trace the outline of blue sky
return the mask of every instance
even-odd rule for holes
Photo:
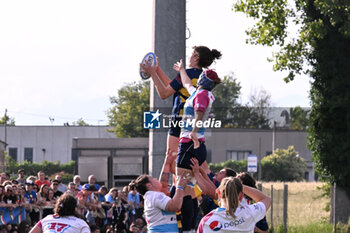
[[[0,100],[0,117],[8,108],[8,114],[15,119],[17,125],[51,125],[49,117],[54,118],[53,125],[61,125],[65,122],[71,122],[83,118],[87,123],[95,125],[107,124],[106,110],[111,107],[108,97],[117,95],[117,90],[126,83],[139,80],[138,67],[140,60],[152,47],[152,14],[153,0],[115,1],[66,0],[58,1],[48,1],[44,0],[30,1],[0,1],[0,79],[1,83]],[[277,107],[301,106],[305,107],[309,106],[308,93],[310,86],[308,77],[302,76],[287,84],[282,80],[286,74],[273,72],[271,63],[267,62],[267,57],[271,57],[274,48],[249,45],[245,44],[246,36],[245,31],[253,22],[241,14],[231,11],[233,1],[187,0],[187,25],[192,35],[187,41],[188,55],[193,45],[203,45],[220,50],[224,56],[213,66],[221,76],[233,72],[242,86],[242,102],[246,102],[250,93],[263,88],[271,94],[273,105]]]

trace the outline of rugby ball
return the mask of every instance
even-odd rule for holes
[[[154,53],[152,52],[148,52],[150,53],[147,53],[144,57],[141,62],[144,66],[145,62],[145,61],[152,66],[154,66],[156,61],[156,57]],[[140,68],[139,72],[142,79],[145,80],[149,79],[150,77],[150,75],[144,72],[144,71],[140,66]]]

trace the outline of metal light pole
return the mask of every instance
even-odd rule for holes
[[[273,122],[272,137],[272,154],[273,154],[275,149],[276,135],[276,121]]]
[[[154,0],[153,31],[153,49],[161,62],[161,65],[165,73],[171,78],[175,77],[176,73],[172,68],[174,62],[178,61],[185,58],[186,42],[186,0]],[[165,131],[150,130],[149,139],[149,174],[154,177],[159,177],[166,151],[167,137],[167,132]],[[170,97],[165,101],[160,98],[157,93],[153,83],[152,82],[150,90],[150,108],[154,110],[161,109],[171,109],[172,103],[172,98]]]
[[[5,116],[4,129],[4,137],[5,147],[4,145],[6,151],[7,143],[7,109],[5,109],[5,113],[4,118]]]

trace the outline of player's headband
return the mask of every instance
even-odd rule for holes
[[[201,74],[199,79],[197,83],[197,86],[201,86],[205,89],[211,91],[216,85],[212,79],[211,79],[207,76],[208,70],[207,71],[203,71]],[[214,80],[216,78],[215,76]]]

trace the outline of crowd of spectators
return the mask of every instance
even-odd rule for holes
[[[42,219],[51,214],[54,214],[54,208],[59,197],[66,193],[75,197],[77,201],[76,213],[90,225],[91,232],[98,233],[102,232],[115,233],[143,233],[147,232],[147,224],[145,220],[145,213],[148,208],[144,209],[144,202],[143,195],[137,192],[138,183],[133,180],[126,186],[122,188],[113,187],[109,189],[103,185],[99,185],[94,175],[89,175],[87,183],[81,183],[80,176],[76,175],[67,185],[63,183],[60,175],[57,175],[51,179],[45,175],[44,171],[38,171],[37,176],[29,175],[26,176],[24,169],[19,169],[17,179],[10,179],[10,175],[6,173],[0,173],[0,233],[27,233]],[[216,201],[218,193],[215,191],[224,177],[235,177],[237,174],[232,169],[226,168],[214,174],[210,170],[207,166],[203,166],[199,169],[198,163],[193,160],[193,169],[198,186],[196,185],[195,189],[199,187],[198,194],[194,200],[200,204],[198,209],[194,210],[191,219],[184,214],[188,211],[189,206],[182,207],[176,214],[176,220],[180,232],[188,232],[183,230],[183,223],[189,219],[193,222],[193,229],[197,229],[199,223],[207,213],[219,207]],[[242,181],[242,183],[255,188],[255,180],[246,173],[237,175]],[[268,228],[266,220],[264,217],[255,228],[257,232],[267,232]],[[174,185],[169,195],[174,191]]]
[[[19,169],[17,179],[10,179],[10,175],[6,173],[1,173],[0,178],[0,233],[10,232],[13,233],[27,233],[40,220],[46,216],[52,214],[57,200],[63,193],[68,193],[76,197],[78,205],[78,212],[90,226],[92,232],[127,233],[131,232],[136,233],[140,233],[147,232],[147,226],[143,214],[143,197],[136,192],[134,180],[129,185],[119,189],[115,187],[109,189],[103,185],[98,185],[95,175],[89,175],[87,183],[81,184],[79,175],[74,176],[73,180],[67,184],[63,184],[60,175],[56,175],[53,179],[49,179],[43,171],[38,171],[37,176],[31,175],[26,175],[24,169]]]

